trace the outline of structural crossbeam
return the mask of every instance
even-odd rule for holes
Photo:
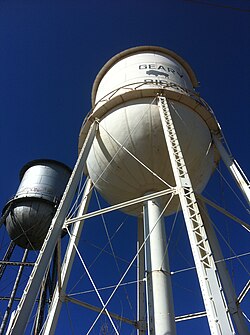
[[[11,261],[0,261],[0,265],[4,265],[17,266],[33,266],[36,264],[31,262],[27,262]]]
[[[177,192],[176,188],[172,188],[170,189],[164,190],[146,195],[141,197],[137,198],[124,202],[111,206],[92,212],[87,213],[81,216],[76,217],[65,221],[65,226],[67,226],[71,224],[80,220],[84,220],[90,218],[107,213],[113,211],[130,206],[149,200],[151,200],[155,198],[159,198],[167,194],[173,193]]]
[[[67,301],[81,306],[91,310],[95,311],[99,313],[106,314],[106,311],[101,308],[98,307],[93,305],[79,300],[66,295],[65,297],[65,301]],[[109,311],[110,316],[115,319],[131,325],[132,325],[136,328],[138,328],[138,324],[136,321],[126,318],[114,313],[110,312]]]
[[[241,225],[250,232],[250,225],[245,222],[229,212],[223,208],[216,204],[212,201],[199,194],[197,194],[196,197],[203,201],[207,204],[228,217]]]
[[[202,317],[206,317],[207,315],[206,311],[202,311],[204,312],[198,312],[184,315],[180,316],[176,316],[175,318],[175,322],[185,321],[188,320]]]
[[[247,294],[250,290],[250,280],[249,280],[246,285],[245,285],[243,289],[239,295],[237,299],[237,302],[240,303],[241,303]]]

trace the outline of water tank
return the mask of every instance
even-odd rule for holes
[[[71,174],[71,169],[62,163],[53,160],[43,159],[28,162],[20,171],[20,185],[15,195],[6,205],[2,213],[6,218],[5,222],[8,233],[10,237],[15,243],[23,248],[34,249],[36,250],[41,248],[43,242],[55,212]]]
[[[166,183],[175,187],[174,179],[164,136],[157,103],[157,96],[162,95],[167,98],[185,160],[195,191],[200,193],[206,185],[219,159],[219,155],[212,144],[211,131],[218,133],[219,129],[215,118],[209,106],[196,92],[197,78],[187,62],[170,50],[158,47],[145,46],[129,49],[113,57],[101,70],[97,76],[93,86],[92,95],[93,112],[86,119],[80,132],[79,147],[82,147],[83,137],[91,122],[96,118],[100,119],[99,129],[87,160],[87,170],[97,189],[109,203],[114,204],[142,196],[149,192],[156,192],[167,188]],[[179,201],[176,196],[166,211],[166,216],[177,210]],[[138,215],[141,211],[141,204],[125,209],[129,214]],[[144,164],[142,165],[124,150],[124,147],[139,160]],[[156,178],[156,174],[161,178]],[[151,173],[149,169],[155,173]]]

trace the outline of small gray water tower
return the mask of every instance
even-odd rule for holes
[[[71,173],[71,169],[62,163],[54,160],[42,159],[34,160],[26,164],[20,171],[20,185],[14,197],[4,206],[3,214],[6,218],[5,222],[8,233],[11,239],[18,245],[23,248],[32,249],[36,250],[41,248],[52,219],[54,215]]]

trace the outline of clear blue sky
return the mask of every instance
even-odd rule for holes
[[[191,1],[177,0],[93,1],[67,0],[57,1],[1,0],[0,5],[0,91],[1,111],[0,115],[1,159],[0,184],[1,188],[0,209],[15,192],[19,183],[19,171],[26,162],[38,158],[47,158],[59,160],[73,167],[77,156],[78,135],[83,119],[91,108],[90,97],[94,78],[105,62],[117,53],[134,46],[143,45],[155,45],[171,49],[187,60],[194,70],[200,83],[199,92],[213,109],[220,123],[231,150],[245,172],[249,175],[249,130],[250,26],[250,0],[233,0]],[[176,315],[204,310],[194,272],[190,271],[183,277],[177,274],[173,284],[176,304]],[[84,334],[96,314],[68,305],[73,325],[71,326],[65,308],[56,334]],[[181,220],[180,220],[170,254],[172,271],[192,266],[192,259]],[[245,230],[219,215],[215,215],[219,228],[238,254],[249,252],[249,239]],[[83,254],[87,263],[91,263],[98,251],[93,244],[103,247],[106,243],[103,224],[94,220],[92,224],[87,223],[82,242]],[[114,239],[114,247],[116,254],[128,260],[132,258],[135,250],[136,229],[134,221],[127,216],[121,235]],[[92,269],[98,287],[115,284],[120,276],[111,257],[101,260]],[[110,310],[132,318],[135,313],[135,297],[130,298],[133,306],[131,311],[124,294],[121,289]],[[206,194],[228,206],[232,197],[227,195],[227,187],[220,184],[219,178],[215,177]],[[210,334],[205,320],[201,319],[194,322],[187,321],[177,328],[179,334]],[[238,294],[249,277],[239,262],[231,261],[229,266],[233,273]],[[108,219],[111,235],[121,223],[125,216],[115,214]],[[237,202],[230,210],[247,221],[247,213],[243,207]],[[8,241],[3,227],[0,231],[1,257]],[[83,270],[79,262],[70,283],[72,287]],[[244,309],[250,318],[250,297],[244,301]],[[240,259],[250,271],[249,255]],[[81,290],[92,287],[85,276],[85,282],[81,283]],[[82,299],[98,304],[93,294]],[[121,334],[131,334],[131,328],[121,327]],[[108,259],[116,272],[114,276],[108,265]],[[226,257],[232,256],[231,251],[225,248]],[[100,323],[92,334],[99,334]],[[125,279],[133,280],[134,272]],[[120,267],[125,270],[125,263],[121,261]],[[184,250],[178,249],[181,244]],[[134,294],[134,286],[130,289]],[[102,322],[108,319],[103,317]]]

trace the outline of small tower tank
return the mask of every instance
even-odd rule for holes
[[[40,249],[45,237],[61,197],[63,193],[71,173],[71,169],[62,163],[54,160],[42,159],[34,160],[26,164],[20,171],[20,184],[15,196],[5,205],[3,212],[5,219],[6,228],[10,237],[18,245],[23,248],[32,249]]]

